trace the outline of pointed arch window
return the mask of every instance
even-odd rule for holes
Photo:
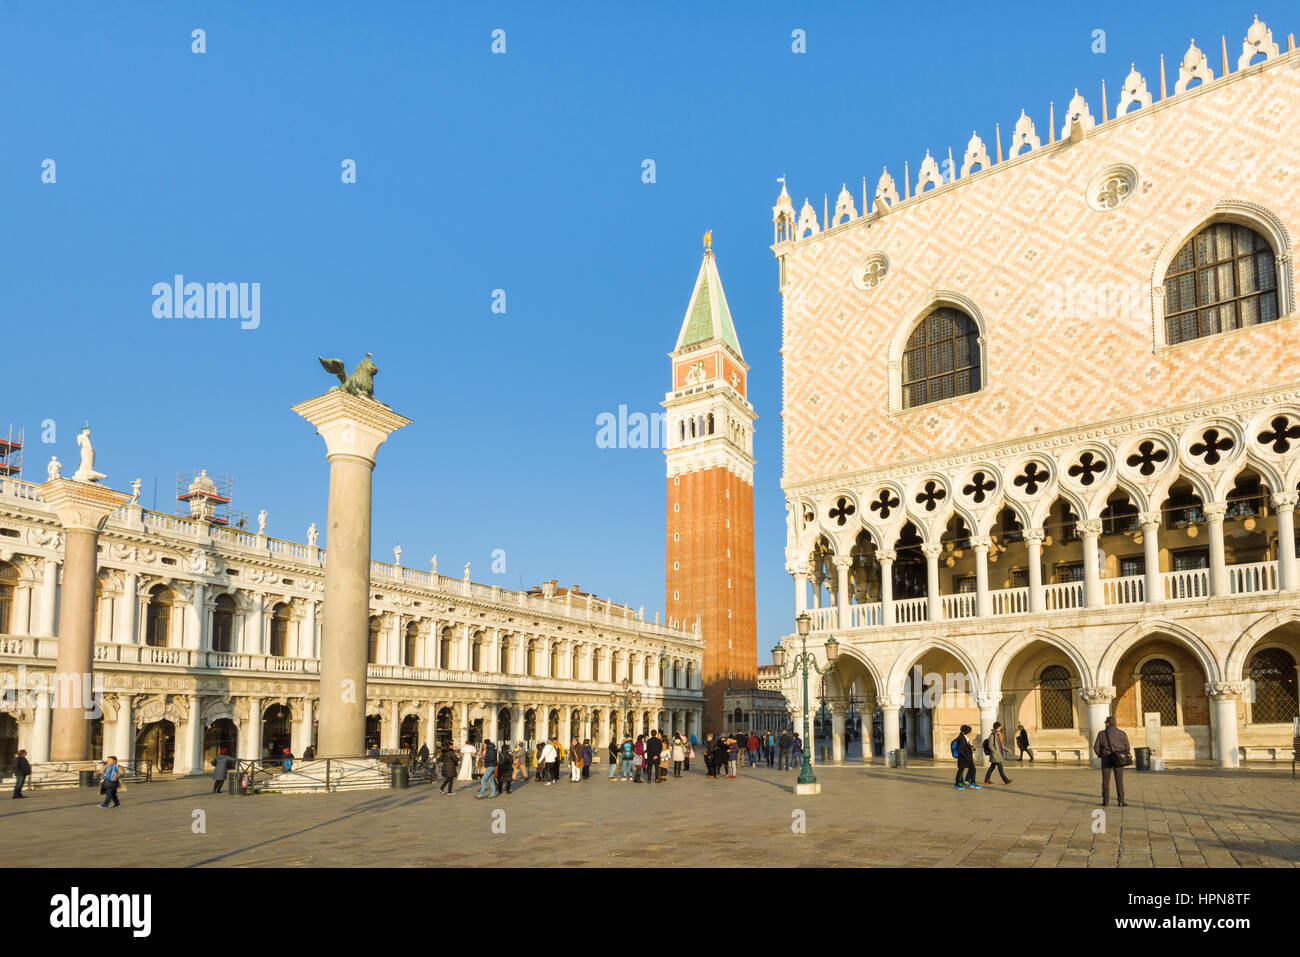
[[[1274,320],[1280,316],[1275,252],[1268,240],[1250,227],[1236,223],[1216,222],[1203,228],[1183,245],[1170,263],[1164,278],[1166,339],[1170,345]]]
[[[968,314],[953,307],[942,306],[933,310],[918,323],[906,342],[902,355],[902,407],[908,409],[979,391],[982,387],[982,365],[979,326]]]

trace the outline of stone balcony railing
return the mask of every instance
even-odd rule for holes
[[[424,588],[445,595],[527,609],[529,613],[557,616],[565,619],[633,630],[639,634],[702,646],[702,640],[691,631],[645,621],[628,606],[596,599],[573,602],[564,599],[543,597],[372,560],[370,570],[372,584],[394,583]],[[217,547],[233,556],[272,558],[320,570],[328,559],[326,549],[271,537],[261,534],[127,505],[116,509],[109,517],[108,530],[153,531],[196,547]],[[35,484],[18,479],[5,478],[0,479],[0,499],[11,499],[34,511],[48,511]]]
[[[991,615],[978,615],[978,595],[972,591],[939,596],[940,618],[931,619],[929,598],[896,599],[892,603],[893,625],[919,624],[935,620],[990,619],[1019,617],[1033,614],[1074,613],[1094,607],[1107,607],[1147,604],[1145,575],[1099,579],[1100,604],[1092,606],[1087,605],[1084,581],[1042,585],[1042,613],[1030,612],[1030,595],[1028,586],[988,591]],[[1172,604],[1216,598],[1277,593],[1279,589],[1277,561],[1226,566],[1227,592],[1223,595],[1214,595],[1211,584],[1211,571],[1207,568],[1159,573],[1159,581],[1163,593],[1158,600]],[[886,626],[888,617],[880,602],[848,605],[847,621],[841,626],[839,607],[809,609],[812,632],[867,631]]]
[[[319,660],[315,658],[293,658],[259,654],[98,642],[95,646],[95,662],[104,665],[135,665],[191,671],[232,672],[261,674],[315,676],[319,674]],[[622,688],[617,682],[482,672],[461,671],[387,664],[369,664],[366,672],[370,679],[491,688],[596,694],[602,697]],[[49,637],[0,635],[0,659],[14,658],[53,662],[57,657],[57,639]],[[641,692],[643,702],[671,696],[702,697],[701,688],[639,684],[630,689]]]

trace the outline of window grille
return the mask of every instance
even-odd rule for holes
[[[1064,666],[1054,665],[1044,669],[1040,678],[1040,696],[1042,728],[1047,729],[1070,729],[1074,727],[1074,717],[1072,695],[1072,683],[1069,672]]]
[[[1142,714],[1159,712],[1161,726],[1174,726],[1178,724],[1177,716],[1175,675],[1173,667],[1169,662],[1163,659],[1153,659],[1142,665],[1140,672],[1141,710]]]
[[[1250,669],[1253,693],[1252,724],[1288,724],[1300,714],[1298,709],[1296,661],[1288,652],[1280,648],[1270,648],[1259,652],[1253,658]]]
[[[982,387],[981,362],[978,326],[970,317],[955,309],[944,307],[934,311],[920,321],[906,343],[903,355],[903,408],[910,408],[978,391]]]
[[[1182,247],[1169,266],[1164,282],[1166,337],[1170,345],[1278,319],[1278,304],[1274,251],[1264,238],[1248,227],[1227,223],[1214,223],[1201,230]]]

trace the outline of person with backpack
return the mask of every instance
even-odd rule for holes
[[[694,747],[695,743],[694,736],[690,736],[684,743],[684,752],[683,771],[689,773],[690,769],[690,762],[695,756],[695,752]]]
[[[751,731],[748,736],[745,743],[749,762],[749,767],[753,768],[757,767],[758,761],[758,754],[760,742],[757,736]]]
[[[975,782],[975,767],[973,755],[973,750],[969,737],[972,730],[971,725],[963,724],[960,729],[960,733],[951,743],[951,754],[957,761],[957,769],[955,781],[955,789],[981,789],[980,785]],[[963,784],[963,775],[966,781]]]
[[[485,790],[491,792],[486,794],[489,799],[497,796],[496,778],[495,773],[498,759],[496,743],[487,739],[481,752],[481,757],[484,770],[481,779],[480,789],[475,799],[479,799],[485,797]]]
[[[734,779],[738,772],[740,765],[740,752],[742,748],[741,744],[737,737],[733,736],[729,736],[727,740],[728,749],[727,756],[727,774],[728,778]]]
[[[114,809],[120,807],[120,801],[118,797],[119,790],[126,790],[122,778],[122,769],[114,755],[109,755],[105,760],[105,764],[101,772],[100,790],[105,796],[104,801],[97,806],[108,809],[110,800]]]
[[[620,747],[619,761],[621,770],[620,781],[625,782],[633,779],[633,771],[635,756],[635,746],[629,733],[625,735]]]
[[[584,739],[582,743],[582,754],[583,760],[582,777],[584,780],[589,778],[590,774],[590,769],[593,763],[595,753],[592,747],[590,739]]]
[[[775,751],[775,737],[773,733],[769,731],[764,738],[764,749],[767,765],[770,769],[774,767]]]
[[[990,734],[985,740],[983,747],[985,753],[989,758],[989,764],[983,784],[989,784],[994,770],[996,768],[1005,786],[1012,784],[1012,780],[1007,777],[1005,773],[1004,762],[1009,753],[1006,749],[1002,723],[995,721]]]
[[[790,767],[790,750],[792,746],[793,739],[788,730],[783,730],[777,741],[778,751],[778,770],[788,770]]]
[[[1127,734],[1117,727],[1113,716],[1107,716],[1104,729],[1099,733],[1093,747],[1094,753],[1101,759],[1102,783],[1102,806],[1108,805],[1111,773],[1114,773],[1117,797],[1117,806],[1123,807],[1128,805],[1124,799],[1123,768],[1133,762]]]
[[[641,783],[645,756],[645,734],[638,735],[634,747],[634,757],[633,762],[634,772],[633,783]]]
[[[536,773],[535,780],[540,783],[543,782],[545,771],[545,766],[542,760],[542,756],[547,742],[543,740],[537,743],[535,759]]]
[[[799,769],[802,767],[803,743],[799,734],[794,732],[790,749],[790,768]]]

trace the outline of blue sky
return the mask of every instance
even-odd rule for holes
[[[1053,11],[1037,6],[719,3],[275,3],[5,3],[0,12],[5,137],[0,153],[5,383],[0,432],[11,422],[28,430],[27,478],[41,480],[51,451],[74,463],[76,426],[90,419],[101,469],[117,489],[144,478],[143,502],[171,512],[176,473],[201,468],[234,476],[237,508],[269,511],[269,534],[301,541],[310,522],[323,527],[328,476],[322,441],[288,407],[332,384],[314,357],[375,355],[378,396],[416,421],[381,448],[374,486],[373,554],[422,569],[436,552],[441,570],[516,589],[551,577],[648,610],[663,608],[665,483],[662,451],[597,448],[595,419],[603,412],[656,411],[670,382],[668,360],[700,260],[700,235],[708,227],[750,372],[750,396],[757,410],[756,541],[760,659],[791,623],[793,590],[783,568],[784,510],[780,482],[780,311],[769,214],[784,173],[797,205],[880,173],[963,148],[973,128],[992,146],[995,121],[1009,134],[1023,106],[1045,133],[1049,99],[1062,110],[1077,85],[1099,115],[1102,78],[1113,106],[1132,60],[1156,90],[1161,52],[1172,77],[1192,36],[1218,71],[1219,34],[1226,33],[1233,62],[1253,12],[1269,23],[1281,45],[1300,22],[1286,3],[1091,4]],[[196,282],[260,282],[261,326],[243,331],[234,320],[155,319],[151,287],[179,273]],[[39,445],[43,419],[58,425],[55,448]],[[340,183],[342,160],[356,161],[357,183]],[[492,550],[505,550],[506,573],[491,574]],[[57,182],[41,183],[41,162],[55,160]],[[191,53],[193,29],[206,31],[206,53]],[[491,53],[492,30],[505,30],[506,53]],[[791,52],[793,30],[806,31],[806,54]],[[506,291],[506,314],[491,312],[494,289]],[[656,182],[641,182],[644,159],[654,159]]]

